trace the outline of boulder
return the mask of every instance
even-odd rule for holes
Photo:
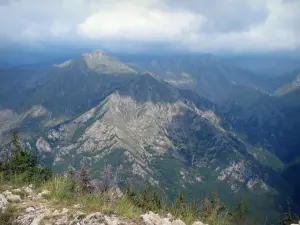
[[[11,194],[6,197],[9,202],[13,203],[17,203],[21,202],[21,197],[19,195],[15,195]]]

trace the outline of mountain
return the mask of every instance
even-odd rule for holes
[[[256,159],[251,152],[252,147],[244,142],[233,133],[223,129],[216,105],[209,101],[188,90],[180,90],[161,80],[155,78],[148,73],[135,77],[114,91],[96,106],[76,118],[58,125],[43,133],[37,134],[29,142],[32,148],[36,146],[44,163],[52,167],[57,171],[66,171],[68,167],[86,167],[93,178],[98,178],[103,175],[103,169],[105,165],[111,166],[120,179],[120,185],[127,186],[125,184],[140,185],[142,180],[147,181],[156,186],[171,200],[181,191],[191,200],[211,191],[217,191],[225,201],[230,203],[239,196],[243,196],[253,203],[253,210],[257,213],[263,209],[269,209],[268,213],[274,217],[282,202],[292,191],[289,185],[272,168]]]
[[[171,56],[167,58],[162,57],[151,59],[143,59],[126,63],[130,66],[141,72],[148,71],[176,86],[182,88],[194,90],[199,94],[206,97],[212,101],[219,102],[232,98],[227,92],[237,87],[235,86],[245,86],[257,89],[262,92],[269,92],[268,79],[251,73],[251,72],[241,69],[225,63],[223,61],[212,55],[206,54],[208,55],[190,56]]]
[[[242,196],[251,202],[254,213],[262,222],[267,214],[275,220],[282,209],[284,201],[293,195],[293,184],[281,173],[289,162],[297,156],[299,143],[297,137],[299,118],[299,89],[280,96],[271,95],[275,84],[285,84],[288,80],[270,82],[251,73],[225,63],[211,55],[162,58],[154,60],[143,60],[132,62],[122,62],[102,51],[95,51],[53,66],[49,69],[37,70],[13,69],[0,73],[1,84],[0,107],[0,136],[1,146],[8,143],[11,129],[15,129],[19,131],[24,142],[32,151],[37,151],[42,163],[51,167],[57,171],[66,171],[69,167],[86,168],[94,179],[100,177],[104,174],[104,166],[110,166],[119,177],[119,185],[124,187],[128,184],[139,185],[146,180],[155,186],[171,200],[181,191],[191,200],[212,191],[217,191],[223,200],[230,203]]]
[[[281,77],[281,83],[280,87],[276,90],[274,94],[277,95],[282,95],[287,94],[290,92],[294,91],[294,90],[299,88],[300,86],[300,70],[295,70],[290,74],[283,77]]]
[[[5,140],[8,141],[10,130],[16,128],[21,132],[30,133],[35,133],[48,127],[56,125],[72,118],[96,105],[108,95],[117,87],[136,76],[136,72],[113,57],[101,51],[96,51],[84,54],[80,57],[75,59],[70,60],[58,65],[54,65],[51,69],[35,70],[20,69],[0,70],[0,85],[1,89],[0,102],[0,123],[2,124],[1,141]]]

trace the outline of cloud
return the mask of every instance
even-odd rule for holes
[[[98,43],[111,47],[122,46],[123,49],[134,50],[134,46],[142,46],[146,48],[155,45],[165,45],[192,51],[238,51],[236,52],[292,50],[300,47],[300,1],[294,0],[187,0],[59,0],[46,1],[34,0],[0,0],[0,11],[1,17],[6,19],[0,21],[0,44],[4,45],[8,42],[34,46],[40,44],[45,45],[49,42],[58,42],[72,43],[78,45],[94,45]]]

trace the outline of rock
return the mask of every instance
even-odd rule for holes
[[[154,224],[156,225],[172,225],[172,224],[169,219],[170,218],[165,218],[161,219]]]
[[[41,214],[36,217],[34,219],[31,223],[30,225],[40,225],[41,220],[46,216],[43,214]]]
[[[120,221],[118,217],[114,215],[112,216],[108,217],[110,216],[104,216],[105,220],[106,223],[110,225],[119,225],[120,223]]]
[[[77,204],[72,207],[76,209],[80,208],[80,204]]]
[[[46,197],[50,195],[50,191],[46,190],[43,190],[42,192],[38,194],[38,198]]]
[[[25,212],[28,213],[34,212],[35,210],[35,208],[33,207],[30,207],[26,208]]]
[[[193,225],[208,225],[206,224],[205,224],[200,221],[197,221],[192,224]]]
[[[15,189],[11,191],[14,193],[19,193],[23,191],[20,189]]]
[[[32,189],[33,187],[33,185],[31,183],[28,187]]]
[[[119,187],[115,187],[110,190],[111,194],[111,195],[113,198],[117,198],[118,199],[123,197],[123,194],[120,188]]]
[[[167,218],[172,219],[173,217],[169,212],[167,215]]]
[[[58,212],[60,211],[56,210],[52,213],[53,216],[57,216],[61,214]]]
[[[61,213],[61,214],[66,215],[69,211],[67,208],[63,208],[62,212]]]
[[[4,192],[3,191],[3,195],[6,196],[11,195],[13,193],[7,190]]]
[[[149,212],[143,215],[141,215],[142,222],[146,225],[153,225],[157,223],[159,220],[160,222],[160,217],[159,215],[154,213],[151,211],[149,211]]]
[[[172,225],[185,225],[185,223],[183,221],[179,220],[174,220],[172,223]]]
[[[91,214],[90,213],[87,217],[82,220],[82,224],[93,225],[101,224],[103,223],[104,225],[105,220],[104,215],[102,213],[98,212],[95,213]]]
[[[28,194],[32,194],[33,192],[32,188],[28,187],[24,188],[24,191]]]
[[[15,195],[11,194],[6,197],[8,201],[12,203],[16,203],[21,202],[21,197],[19,195]]]
[[[5,211],[6,207],[6,206],[8,202],[5,196],[1,194],[0,195],[0,212],[4,213],[3,212]]]

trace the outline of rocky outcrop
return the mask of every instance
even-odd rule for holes
[[[101,224],[106,225],[134,225],[138,224],[147,225],[185,225],[184,221],[174,218],[171,214],[167,214],[165,217],[150,211],[140,216],[140,218],[134,219],[124,219],[113,213],[108,214],[103,212],[86,212],[82,206],[78,204],[68,206],[68,208],[60,206],[60,204],[52,204],[50,200],[47,200],[47,195],[49,195],[49,190],[44,190],[38,194],[31,186],[23,187],[19,189],[7,190],[0,194],[0,214],[5,212],[8,206],[12,204],[18,213],[14,222],[12,223],[15,225],[38,225],[42,224],[47,225],[97,225]],[[192,225],[206,225],[199,221],[195,221]],[[15,193],[20,193],[20,195],[14,194]]]
[[[156,214],[151,211],[147,213],[142,215],[141,216],[141,223],[145,225],[184,225],[186,224],[182,221],[178,219],[174,219],[172,215],[170,214],[167,215],[167,217],[162,217],[158,214]],[[193,225],[208,225],[198,221],[197,221],[192,224]]]

